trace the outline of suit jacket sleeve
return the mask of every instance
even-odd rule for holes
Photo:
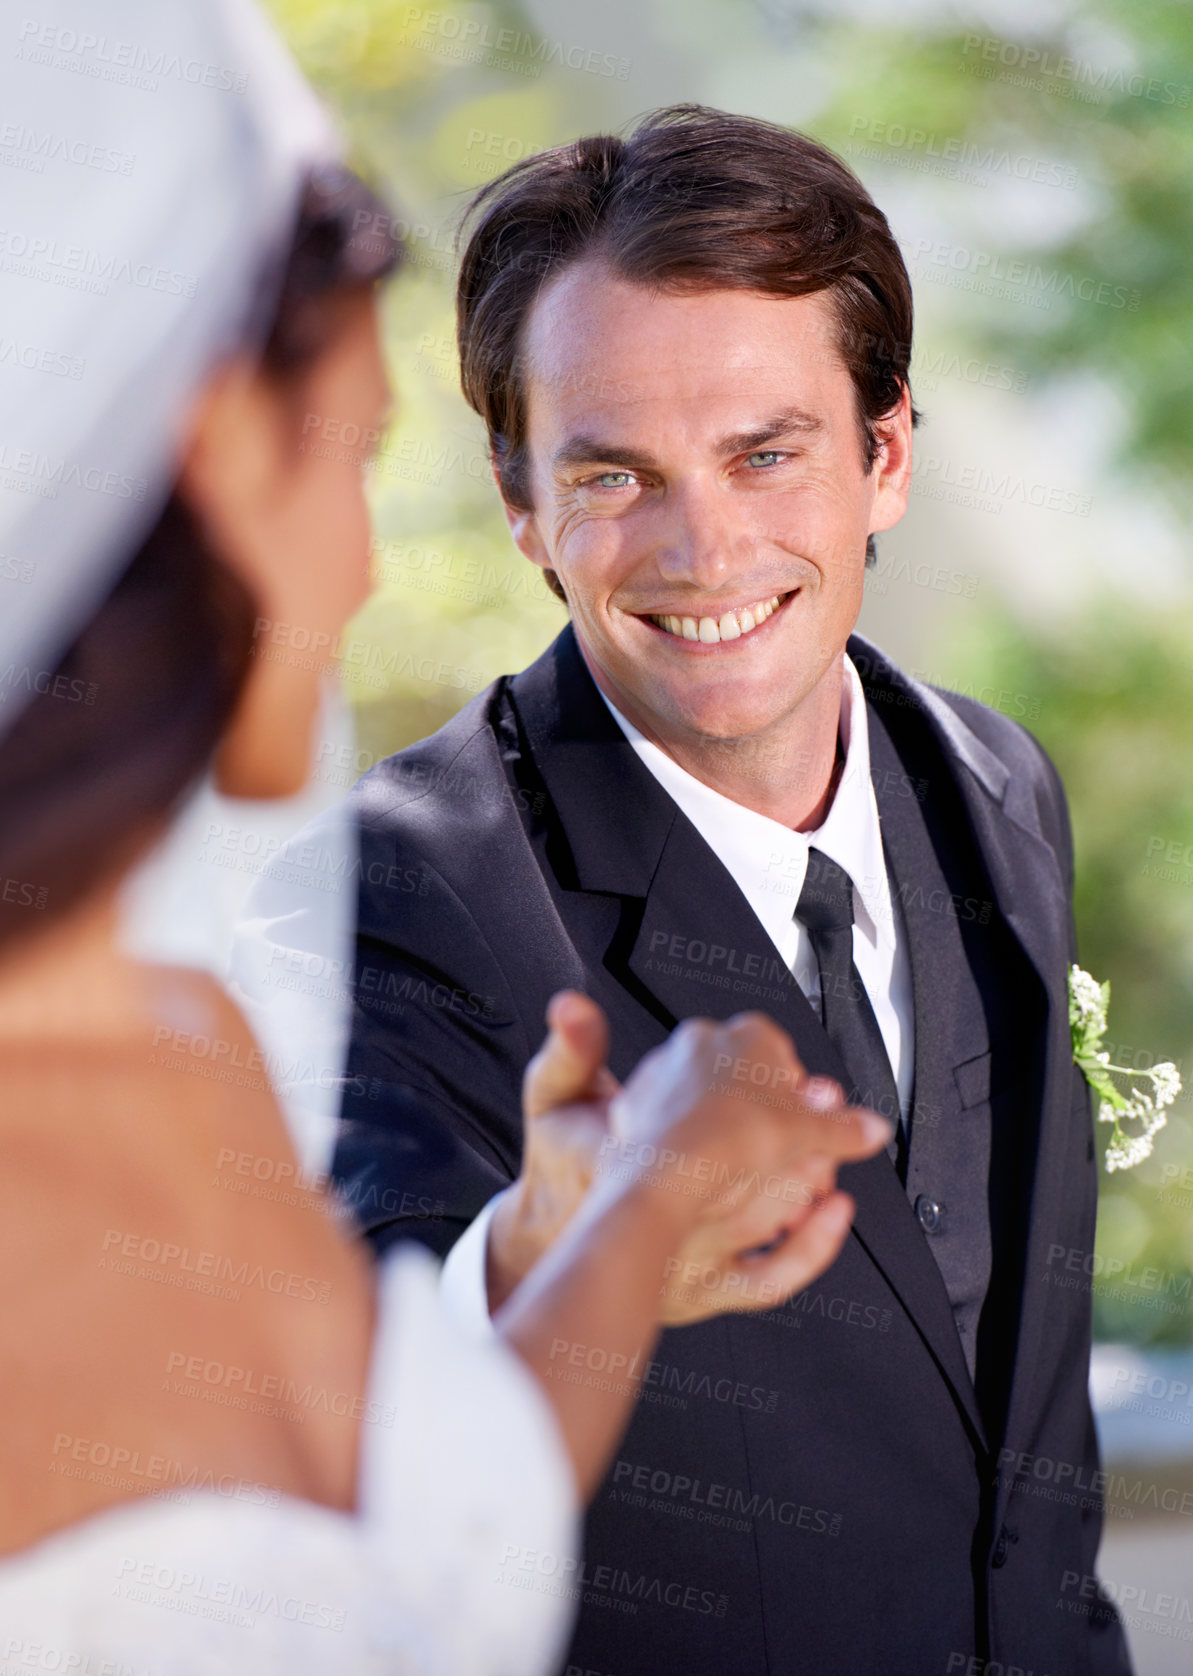
[[[520,1165],[520,1081],[531,1050],[507,978],[460,896],[432,863],[417,821],[398,814],[362,825],[358,934],[353,986],[354,1012],[334,1173],[362,1229],[378,1250],[410,1236],[443,1255],[492,1196],[513,1179]]]
[[[1101,1605],[1090,1617],[1092,1676],[1130,1676],[1131,1664],[1121,1619],[1111,1598],[1100,1587]],[[1070,905],[1069,922],[1069,963],[1077,959],[1076,930],[1071,907],[1075,873],[1073,841],[1068,806],[1060,776],[1050,758],[1037,746],[1048,785],[1047,801],[1051,804],[1056,834],[1053,844],[1060,862]],[[1094,1576],[1104,1521],[1101,1511],[1087,1507],[1083,1510],[1084,1576]],[[1087,1411],[1082,1482],[1101,1483],[1100,1445],[1091,1404]],[[1095,1154],[1092,1093],[1081,1070],[1074,1064],[1072,1072],[1074,1086],[1073,1101],[1075,1111],[1080,1113],[1088,1132],[1090,1155]],[[1096,1198],[1090,1214],[1090,1244],[1092,1253],[1096,1215]]]

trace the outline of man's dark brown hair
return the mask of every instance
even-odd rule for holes
[[[464,395],[485,422],[504,501],[517,508],[531,510],[527,477],[525,367],[520,348],[527,317],[544,284],[581,259],[599,259],[624,281],[668,289],[738,289],[789,297],[829,291],[835,302],[838,350],[854,382],[864,461],[870,470],[880,446],[875,424],[897,404],[908,380],[913,314],[910,279],[886,219],[846,164],[817,142],[780,126],[695,105],[679,105],[652,112],[626,137],[594,135],[522,160],[484,187],[469,205],[457,297],[458,337]]]

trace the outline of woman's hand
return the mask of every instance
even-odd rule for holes
[[[645,1058],[609,1107],[610,1132],[599,1145],[599,1174],[602,1181],[645,1184],[659,1195],[680,1195],[694,1206],[685,1243],[667,1265],[661,1317],[666,1322],[701,1319],[726,1310],[770,1310],[812,1281],[834,1261],[851,1225],[854,1201],[835,1187],[838,1165],[873,1155],[890,1141],[891,1125],[875,1113],[846,1106],[836,1082],[806,1075],[787,1033],[763,1014],[740,1014],[724,1023],[693,1019],[680,1025],[664,1045]]]
[[[660,1322],[671,1326],[698,1321],[730,1309],[770,1308],[833,1261],[848,1228],[852,1205],[834,1190],[836,1162],[877,1151],[890,1135],[881,1119],[868,1131],[860,1113],[845,1110],[839,1086],[824,1078],[807,1078],[785,1033],[762,1015],[744,1015],[724,1025],[690,1021],[640,1064],[623,1092],[607,1068],[608,1026],[601,1008],[580,993],[566,990],[553,997],[547,1012],[548,1035],[524,1078],[525,1141],[521,1175],[499,1200],[488,1242],[489,1305],[495,1310],[564,1228],[600,1170],[607,1185],[632,1181],[682,1195],[689,1226],[671,1263],[660,1301]]]

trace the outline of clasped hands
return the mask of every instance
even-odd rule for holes
[[[609,1028],[601,1007],[577,991],[560,991],[548,1005],[548,1035],[523,1077],[524,1147],[521,1175],[499,1198],[488,1238],[487,1277],[490,1309],[495,1311],[562,1230],[590,1188],[633,1181],[692,1201],[683,1244],[669,1264],[660,1299],[659,1322],[672,1326],[701,1321],[723,1312],[772,1309],[816,1278],[835,1260],[853,1219],[854,1201],[836,1188],[837,1165],[876,1154],[890,1139],[892,1126],[876,1113],[846,1106],[840,1086],[831,1079],[806,1075],[787,1033],[762,1014],[741,1014],[723,1024],[694,1019],[678,1026],[666,1043],[645,1057],[622,1088],[607,1067]]]

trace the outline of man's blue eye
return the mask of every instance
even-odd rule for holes
[[[607,488],[617,488],[623,486],[630,481],[630,473],[623,471],[612,471],[600,475],[597,480],[599,486]],[[621,481],[611,481],[616,479]]]
[[[751,466],[760,464],[765,465],[773,464],[781,457],[779,451],[763,451],[749,455],[748,462]]]

